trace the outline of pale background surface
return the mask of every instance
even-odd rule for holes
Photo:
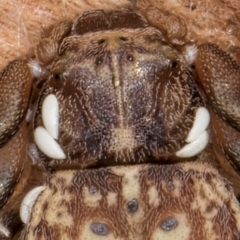
[[[10,0],[12,1],[4,0],[0,0],[0,70],[5,66],[7,62],[19,57],[21,57],[30,50],[36,43],[42,28],[48,26],[52,23],[65,18],[73,18],[81,13],[81,12],[95,8],[117,8],[121,6],[126,6],[130,3],[126,0],[61,0]]]
[[[36,0],[0,0],[0,70],[4,67],[8,61],[24,56],[36,43],[42,28],[64,18],[73,18],[81,13],[81,12],[95,8],[101,8],[108,9],[124,7],[130,5],[130,1],[126,0]],[[183,17],[188,26],[188,38],[202,42],[210,41],[218,44],[237,58],[240,54],[239,46],[240,46],[240,0],[147,0],[132,0],[131,2],[136,2],[139,8],[146,12],[153,6],[154,9],[158,8],[169,13],[173,13]]]

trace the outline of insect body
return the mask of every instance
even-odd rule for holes
[[[200,161],[208,155],[209,162],[217,152],[207,144],[221,131],[228,129],[238,136],[239,116],[236,98],[238,92],[231,87],[222,89],[228,83],[223,66],[236,82],[239,68],[232,59],[215,45],[208,44],[197,47],[191,44],[187,48],[187,53],[181,50],[181,46],[175,46],[161,30],[149,24],[141,14],[129,9],[111,11],[96,10],[84,13],[73,22],[63,21],[46,29],[31,59],[11,62],[3,71],[0,79],[1,89],[0,93],[1,101],[0,151],[2,158],[4,174],[0,175],[4,179],[1,193],[2,221],[2,235],[6,238],[12,238],[16,231],[22,230],[21,236],[15,235],[15,239],[96,239],[100,238],[117,239],[238,239],[240,228],[238,203],[227,181],[221,178],[217,171],[209,165]],[[222,132],[218,140],[222,150],[231,161],[222,160],[235,175],[239,167],[236,146],[237,136],[231,139]],[[187,61],[189,51],[193,51],[194,58],[192,62]],[[213,116],[213,130],[209,127],[210,115]],[[17,216],[19,208],[21,220],[25,225],[24,229]],[[194,80],[193,70],[198,75]],[[32,189],[25,197],[23,193]],[[11,221],[12,215],[18,220]]]

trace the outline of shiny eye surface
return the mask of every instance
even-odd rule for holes
[[[137,211],[139,206],[138,207],[138,203],[137,199],[135,199],[131,200],[131,201],[127,203],[127,208],[129,213],[133,213]]]
[[[93,233],[100,236],[104,236],[108,235],[109,231],[108,227],[105,223],[95,222],[93,223],[92,223],[90,227]]]
[[[168,218],[162,222],[160,227],[161,227],[162,230],[166,231],[170,231],[176,228],[178,224],[178,222],[175,218],[171,217]]]

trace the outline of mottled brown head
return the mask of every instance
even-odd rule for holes
[[[56,55],[52,64],[47,66],[49,73],[41,98],[40,104],[48,94],[55,94],[59,103],[59,137],[58,142],[66,154],[66,161],[52,160],[51,165],[60,164],[67,166],[80,165],[84,167],[94,164],[99,161],[100,165],[135,162],[144,162],[172,158],[177,150],[182,147],[192,125],[194,112],[201,104],[201,100],[191,77],[188,72],[179,52],[167,43],[159,30],[149,26],[145,19],[131,10],[126,10],[106,12],[98,10],[86,13],[78,18],[72,26],[69,35],[62,40],[57,47]],[[35,127],[43,124],[40,115],[36,114]]]

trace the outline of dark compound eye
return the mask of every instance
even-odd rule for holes
[[[138,201],[135,199],[132,200],[127,203],[127,208],[129,213],[133,213],[137,211],[138,209]]]
[[[172,64],[172,68],[176,68],[178,64],[176,61],[173,61]]]
[[[133,62],[134,59],[132,55],[130,54],[127,55],[127,60],[131,62]]]
[[[108,226],[104,223],[103,223],[96,222],[92,223],[90,227],[93,233],[97,235],[104,236],[106,236],[109,232]]]
[[[172,217],[170,217],[168,218],[161,223],[161,229],[165,231],[170,231],[177,227],[178,223],[176,219]]]
[[[97,192],[97,188],[93,185],[92,184],[89,188],[89,192],[92,194],[96,193]]]
[[[103,60],[103,58],[101,57],[97,57],[95,63],[97,66],[102,64]]]
[[[126,37],[120,37],[120,40],[124,42],[128,40],[127,39]]]
[[[100,39],[98,42],[99,45],[103,44],[105,41],[105,39]]]
[[[54,79],[56,80],[60,80],[60,75],[58,74],[54,74]]]
[[[174,190],[175,186],[174,186],[173,182],[169,181],[168,183],[167,181],[166,188],[169,192],[170,191]]]

